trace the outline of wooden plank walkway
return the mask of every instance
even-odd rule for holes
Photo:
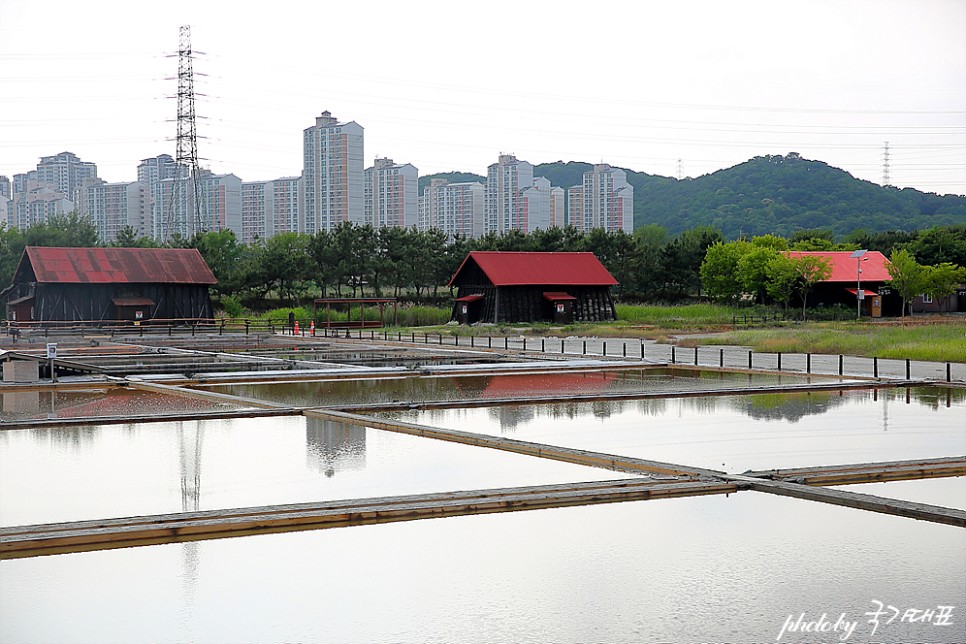
[[[489,435],[366,416],[337,411],[316,409],[303,411],[303,415],[354,425],[379,429],[499,450],[565,462],[636,474],[658,474],[699,478],[712,478],[725,474],[720,471],[623,456],[557,446]]]
[[[860,509],[938,523],[960,527],[966,527],[966,510],[948,508],[929,504],[901,500],[854,492],[780,481],[760,479],[741,475],[725,475],[722,480],[732,481],[747,489],[762,492]]]
[[[648,478],[431,494],[248,508],[0,528],[0,560],[47,555],[229,537],[442,517],[653,499],[729,493],[736,492],[739,486],[730,482],[656,479]]]
[[[966,456],[844,465],[752,471],[744,472],[745,476],[763,479],[782,481],[814,486],[818,485],[829,486],[916,479],[966,476]]]

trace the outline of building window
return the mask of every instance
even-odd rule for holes
[[[932,304],[933,302],[933,298],[931,294],[922,294],[921,296],[923,304]]]

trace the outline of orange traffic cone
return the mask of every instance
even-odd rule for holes
[[[297,320],[295,322],[294,329],[294,333],[295,335],[299,335],[300,333],[299,324]]]

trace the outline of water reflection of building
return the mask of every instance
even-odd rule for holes
[[[21,417],[29,417],[37,415],[40,409],[40,392],[23,392],[3,393],[2,398],[3,410],[4,416],[12,418]]]
[[[359,426],[318,418],[306,417],[306,441],[307,451],[306,456],[307,464],[330,477],[337,472],[360,470],[365,468],[366,428]]]

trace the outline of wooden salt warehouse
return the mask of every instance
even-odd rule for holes
[[[474,251],[469,253],[448,284],[458,289],[452,317],[461,324],[546,321],[561,323],[615,320],[616,314],[610,288],[618,283],[592,252],[524,252]]]
[[[130,321],[139,323],[151,320],[168,323],[209,320],[213,317],[209,288],[217,281],[197,249],[139,248],[88,248],[26,247],[16,270],[12,285],[0,293],[8,321],[21,323]]]

